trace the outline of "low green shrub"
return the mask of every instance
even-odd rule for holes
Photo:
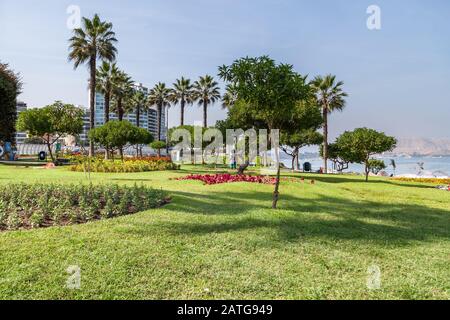
[[[141,160],[133,158],[133,159],[123,161],[117,160],[107,160],[95,158],[89,160],[88,158],[80,159],[77,164],[70,167],[70,171],[83,172],[91,171],[89,172],[116,173],[124,173],[143,172],[154,171],[175,170],[179,170],[179,165],[165,159],[148,159],[144,158]]]
[[[0,194],[0,231],[46,227],[57,225],[64,225],[84,223],[90,221],[130,214],[158,207],[168,202],[168,197],[166,192],[136,185],[132,187],[113,185],[84,185],[26,184],[22,183],[5,186]]]

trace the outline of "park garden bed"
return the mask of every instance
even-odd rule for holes
[[[98,158],[79,157],[75,159],[76,164],[70,167],[70,171],[83,172],[91,172],[114,173],[122,173],[145,172],[154,171],[175,170],[179,170],[180,166],[172,162],[170,158],[164,157],[146,157],[124,158],[124,160],[107,160]]]
[[[113,185],[82,185],[28,184],[22,183],[3,186],[0,195],[0,231],[67,225],[85,223],[91,221],[116,217],[135,213],[162,206],[170,201],[167,193],[163,191],[136,185],[132,187]]]
[[[219,174],[193,174],[183,177],[174,179],[177,180],[191,180],[202,181],[206,185],[211,185],[228,183],[243,182],[272,185],[275,185],[276,181],[276,177],[261,175],[242,175],[236,174],[223,173]],[[305,183],[305,178],[294,178],[282,177],[279,181],[284,181],[300,183]],[[314,184],[315,182],[314,180],[310,180],[309,183]]]

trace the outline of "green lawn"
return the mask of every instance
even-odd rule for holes
[[[241,183],[207,186],[200,182],[168,180],[194,172],[203,172],[201,168],[188,167],[179,172],[160,172],[129,174],[92,174],[93,183],[143,184],[170,191],[173,197],[172,203],[162,208],[124,217],[75,226],[0,233],[0,298],[13,299],[27,298],[42,299],[389,299],[450,299],[450,192],[436,190],[425,185],[396,182],[378,179],[366,184],[358,177],[331,177],[309,176],[317,179],[316,185],[282,182],[279,210],[270,210],[272,186]],[[0,166],[0,185],[5,189],[8,183],[20,181],[70,183],[87,182],[84,173],[70,172],[63,168],[48,170]],[[67,267],[77,264],[81,269],[81,290],[66,289]],[[369,290],[366,285],[368,268],[376,264],[381,270],[382,285],[380,290]]]

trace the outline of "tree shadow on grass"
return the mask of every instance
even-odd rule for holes
[[[363,177],[359,178],[348,176],[341,176],[323,175],[293,174],[284,174],[283,177],[294,178],[304,178],[310,180],[314,180],[320,182],[333,184],[344,183],[361,183],[370,186],[370,184],[384,184],[394,186],[409,187],[429,189],[433,189],[435,187],[420,183],[410,183],[412,182],[404,183],[395,181],[387,179],[373,178],[366,182]]]
[[[172,192],[174,200],[165,210],[206,216],[188,218],[181,222],[168,221],[153,223],[151,227],[163,228],[166,232],[176,235],[206,235],[214,233],[225,233],[246,231],[253,232],[262,232],[268,236],[276,234],[274,241],[300,241],[307,238],[321,238],[329,240],[356,240],[396,246],[410,244],[415,241],[426,241],[437,238],[450,239],[450,209],[446,210],[419,205],[403,203],[387,203],[363,200],[359,201],[320,195],[313,199],[306,199],[284,194],[280,203],[280,210],[270,211],[271,192],[244,192],[218,192],[208,195],[204,195],[185,192]],[[145,225],[136,226],[129,232],[151,233],[151,228]],[[260,214],[258,209],[265,209]],[[212,219],[207,219],[208,214]]]
[[[154,179],[137,178],[114,178],[109,180],[114,181],[134,182],[147,182],[154,181]]]

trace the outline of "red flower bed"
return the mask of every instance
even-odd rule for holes
[[[204,184],[209,185],[237,182],[245,182],[265,184],[270,184],[274,185],[277,180],[273,177],[261,176],[239,175],[224,174],[206,175],[193,175],[195,174],[180,178],[176,180],[198,180],[204,182]]]

